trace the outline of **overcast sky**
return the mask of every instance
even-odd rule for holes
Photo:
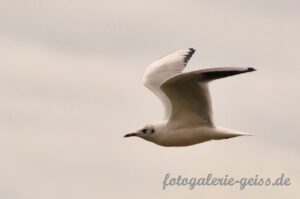
[[[204,1],[200,0],[170,1],[140,1],[136,0],[88,1],[45,0],[35,1],[1,0],[0,13],[0,154],[0,198],[15,199],[150,198],[259,198],[291,198],[299,195],[300,177],[299,113],[300,57],[300,24],[299,1],[294,0],[280,1],[265,0],[261,1]],[[142,85],[141,79],[146,66],[163,55],[187,47],[194,47],[197,51],[188,65],[187,70],[226,66],[256,67],[257,72],[220,80],[211,84],[215,120],[218,125],[256,134],[252,137],[242,137],[220,141],[214,141],[184,148],[164,148],[140,139],[124,139],[123,135],[162,118],[163,110],[155,96]],[[192,192],[186,187],[169,187],[163,192],[162,182],[167,172],[173,176],[202,177],[210,173],[218,177],[230,176],[238,178],[259,176],[275,178],[284,173],[291,178],[292,185],[284,187],[249,187],[242,191],[237,187],[196,187]]]

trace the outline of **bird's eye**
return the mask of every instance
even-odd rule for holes
[[[147,132],[147,129],[142,129],[142,132],[145,133]]]

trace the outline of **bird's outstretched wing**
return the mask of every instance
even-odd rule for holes
[[[243,73],[247,72],[256,71],[252,68],[237,68],[229,67],[227,68],[217,68],[207,69],[189,72],[180,74],[173,77],[164,82],[161,87],[162,91],[166,94],[172,105],[172,112],[168,122],[168,124],[175,128],[181,126],[189,127],[198,126],[207,126],[211,127],[214,126],[212,118],[212,110],[211,99],[208,87],[208,83],[213,80]]]
[[[155,61],[147,67],[144,76],[143,81],[144,85],[148,88],[159,98],[163,105],[165,109],[165,119],[169,118],[171,114],[171,104],[169,100],[165,94],[161,90],[161,85],[167,80],[176,75],[181,74],[187,63],[195,52],[195,50],[191,48],[183,49],[167,55]]]

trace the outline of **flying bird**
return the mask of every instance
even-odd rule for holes
[[[183,49],[167,55],[155,61],[147,67],[143,79],[144,85],[152,91],[161,101],[165,109],[165,115],[164,120],[153,124],[149,124],[133,133],[126,134],[124,137],[138,137],[156,144],[169,147],[188,146],[212,140],[219,140],[252,134],[250,134],[215,125],[212,115],[212,107],[208,84],[214,80],[243,73],[255,71],[255,68],[226,67],[198,70],[190,72],[182,72],[195,51],[192,47],[187,49]]]

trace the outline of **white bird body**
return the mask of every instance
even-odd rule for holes
[[[144,139],[162,146],[187,146],[196,144],[212,140],[217,140],[231,138],[244,135],[252,135],[245,133],[236,131],[222,127],[208,127],[204,126],[194,127],[178,127],[170,126],[166,125],[166,121],[160,122],[153,125],[156,131],[152,136],[147,136],[143,137]]]
[[[161,101],[165,109],[165,116],[164,120],[155,124],[149,125],[136,132],[124,135],[127,137],[136,136],[157,144],[163,146],[188,146],[212,140],[217,140],[230,138],[249,134],[221,127],[217,127],[214,123],[212,117],[212,113],[211,98],[209,92],[208,84],[213,80],[242,73],[256,71],[252,68],[232,68],[234,67],[206,69],[183,73],[182,72],[195,50],[190,48],[177,51],[161,58],[148,66],[143,79],[145,86],[149,88]]]

